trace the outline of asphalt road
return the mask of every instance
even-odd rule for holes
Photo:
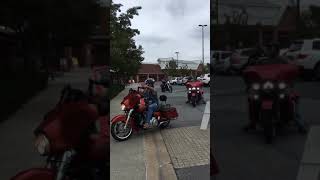
[[[248,117],[246,95],[244,91],[245,86],[241,78],[236,76],[216,76],[211,91],[211,97],[213,116],[211,143],[221,172],[216,178],[220,180],[231,180],[235,179],[240,180],[294,180],[297,175],[300,161],[302,157],[304,148],[304,144],[307,136],[298,134],[294,128],[290,128],[284,135],[278,136],[272,145],[265,144],[261,130],[253,133],[247,133],[241,130],[248,122]],[[320,104],[320,97],[319,93],[320,87],[320,82],[308,82],[298,81],[295,88],[301,93],[301,112],[304,119],[311,125],[318,124],[320,121],[317,117],[317,111]]]
[[[201,123],[202,118],[205,107],[205,104],[201,104],[201,103],[195,107],[194,107],[190,104],[186,104],[187,98],[187,94],[186,87],[184,86],[177,85],[173,85],[173,93],[171,93],[167,92],[163,93],[159,90],[158,91],[158,96],[162,95],[163,94],[167,96],[167,103],[172,105],[172,106],[176,107],[179,114],[179,116],[177,120],[171,122],[171,128],[185,127],[192,126],[199,126]],[[210,87],[204,87],[204,100],[206,101],[210,101]]]
[[[145,172],[144,161],[145,163],[143,140],[143,134],[133,134],[133,136],[128,140],[124,142],[117,142],[112,139],[110,144],[111,150],[111,180],[126,179],[128,178],[133,179],[145,179]],[[205,104],[199,104],[198,106],[194,107],[190,104],[185,103],[187,99],[187,93],[185,86],[174,85],[173,88],[173,93],[166,92],[162,93],[159,86],[155,86],[159,96],[163,94],[167,96],[167,104],[176,107],[179,114],[178,120],[171,121],[170,128],[175,128],[193,126],[200,126],[203,114],[205,108]],[[209,166],[200,166],[196,167],[176,169],[176,173],[179,180],[185,180],[190,179],[183,173],[187,171],[195,176],[193,177],[201,177],[204,173],[202,172],[209,172]],[[119,103],[126,93],[121,93],[120,95],[111,101],[111,118],[117,114],[121,112]],[[205,101],[210,100],[210,88],[205,86]]]

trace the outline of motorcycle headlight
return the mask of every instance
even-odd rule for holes
[[[285,89],[287,87],[286,83],[282,82],[281,81],[278,85],[278,88],[281,89]]]
[[[193,88],[189,88],[189,91],[193,90],[191,89]]]
[[[197,89],[198,90],[200,90],[199,86]]]
[[[258,83],[253,83],[252,85],[252,89],[257,90],[261,89],[260,88],[260,84]]]
[[[193,86],[192,90],[196,90],[195,86],[194,88]]]
[[[191,93],[191,91],[188,92]]]
[[[274,88],[274,84],[272,82],[268,81],[267,82],[263,84],[263,89],[267,90],[268,89],[273,89]]]
[[[44,155],[48,153],[49,153],[50,148],[50,144],[49,141],[44,134],[39,134],[36,138],[35,142],[35,146],[37,150],[40,153],[38,154]]]
[[[280,94],[279,97],[280,99],[284,99],[285,98],[285,94]]]
[[[124,111],[125,109],[125,105],[122,104],[121,106],[121,110]]]

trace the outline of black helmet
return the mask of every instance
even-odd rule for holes
[[[147,79],[145,83],[147,86],[154,87],[154,83],[153,80],[149,79]]]

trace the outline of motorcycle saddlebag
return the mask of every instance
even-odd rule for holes
[[[178,117],[178,113],[175,107],[164,107],[166,108],[161,108],[160,110],[162,117],[165,117],[169,119],[173,119]]]

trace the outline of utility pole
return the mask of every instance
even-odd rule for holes
[[[297,5],[296,3],[297,8],[297,12],[296,23],[296,30],[297,38],[299,38],[300,28],[300,0],[297,0]]]
[[[202,62],[204,65],[204,27],[208,26],[206,25],[199,25],[199,27],[202,27]]]
[[[216,13],[215,11],[216,17],[216,22],[218,26],[219,24],[219,11],[218,4],[219,4],[218,0],[214,1],[216,2],[215,6],[217,7],[215,9]]]
[[[175,53],[177,57],[176,61],[177,67],[178,69],[178,56],[179,52],[175,52]]]

